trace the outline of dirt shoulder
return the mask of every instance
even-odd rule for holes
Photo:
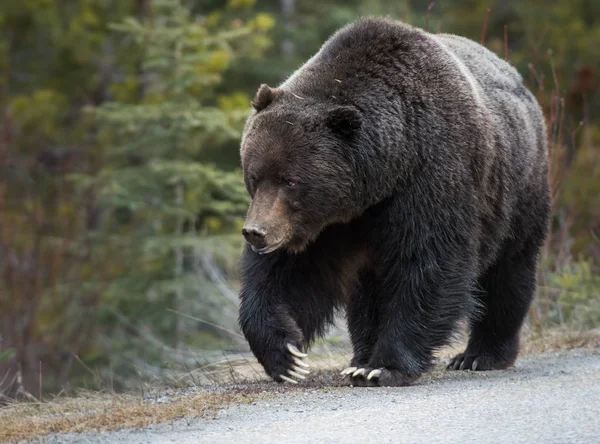
[[[451,401],[458,406],[462,402],[469,404],[478,403],[486,411],[491,405],[468,396],[483,396],[481,391],[490,390],[507,402],[505,390],[514,395],[517,388],[525,395],[535,391],[539,383],[544,383],[539,390],[550,390],[549,397],[556,388],[552,384],[565,384],[560,393],[567,399],[577,399],[581,391],[588,393],[600,387],[600,334],[596,332],[578,333],[554,332],[551,336],[541,337],[531,336],[524,341],[522,354],[515,368],[502,372],[444,372],[444,360],[458,350],[461,345],[443,351],[435,370],[425,375],[414,387],[394,389],[371,389],[345,388],[346,382],[338,375],[349,359],[349,350],[322,347],[311,359],[317,371],[300,386],[280,385],[269,382],[257,366],[248,361],[231,364],[228,369],[214,369],[215,372],[227,372],[230,379],[227,384],[179,389],[154,388],[142,396],[93,393],[83,393],[75,398],[60,398],[50,402],[38,403],[16,403],[0,409],[0,442],[10,442],[41,437],[42,442],[118,442],[124,432],[128,442],[143,437],[142,441],[160,442],[145,436],[153,430],[161,430],[158,437],[163,436],[162,430],[172,430],[178,433],[191,433],[195,442],[211,430],[206,419],[220,418],[224,415],[235,423],[232,430],[244,428],[236,419],[237,412],[250,421],[246,426],[255,430],[254,421],[266,425],[271,421],[284,421],[285,413],[293,410],[299,399],[312,403],[314,397],[327,399],[322,406],[322,411],[335,412],[340,409],[350,409],[349,415],[360,414],[360,403],[355,396],[365,397],[364,402],[375,410],[377,396],[424,396],[428,394],[434,403]],[[273,417],[257,415],[256,405],[263,407],[276,403],[282,408],[272,412]],[[569,383],[569,376],[580,371],[588,372],[586,378],[580,380],[579,385]],[[318,401],[313,407],[307,407],[300,413],[318,420]],[[465,394],[456,393],[457,399],[448,398],[454,390],[466,390]],[[596,403],[592,405],[592,410],[600,407],[600,393],[596,393]],[[214,429],[215,437],[225,431]],[[194,430],[204,430],[199,436]],[[548,379],[545,374],[557,377]]]
[[[450,442],[473,443],[595,443],[600,433],[600,351],[572,350],[563,352],[535,354],[522,359],[515,368],[504,371],[484,372],[433,372],[417,385],[399,388],[310,388],[262,397],[249,404],[232,404],[208,421],[201,419],[149,426],[143,429],[125,430],[99,434],[91,433],[52,436],[45,442],[54,443],[203,443],[312,443],[335,442],[412,443]]]

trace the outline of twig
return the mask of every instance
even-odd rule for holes
[[[508,30],[507,25],[504,25],[504,48],[505,60],[508,61]]]
[[[489,18],[489,17],[491,10],[489,7],[486,12],[484,23],[482,31],[481,40],[481,45],[484,45],[485,37],[487,29]]]
[[[204,323],[213,327],[218,328],[229,333],[230,334],[245,339],[244,336],[234,331],[205,320],[193,316],[178,312],[178,311],[171,309],[167,308],[166,310],[178,315],[194,320],[200,322]]]
[[[578,127],[572,132],[571,137],[571,142],[573,147],[575,147],[576,137],[576,136],[582,128],[584,126],[584,122],[582,121],[580,121]]]
[[[42,362],[40,359],[39,364],[39,401],[42,402],[43,402],[42,391]]]
[[[230,372],[230,374],[234,382],[237,383],[237,379],[235,375],[236,372],[233,366],[227,357],[224,351],[222,351],[222,353],[227,362],[229,366]]]
[[[92,374],[92,376],[96,377],[96,373],[85,364],[75,353],[72,353],[72,354],[75,358],[86,370]]]
[[[435,2],[430,1],[428,4],[426,12],[426,30],[429,31],[429,15],[431,10],[435,4]]]
[[[219,269],[214,265],[214,261],[208,256],[208,253],[204,252],[199,257],[202,268],[208,274],[208,278],[217,285],[217,288],[221,291],[223,296],[236,307],[238,302],[237,295],[228,283]]]
[[[17,394],[21,394],[29,400],[38,401],[37,399],[26,390],[23,384],[23,381],[21,369],[20,364],[18,369],[16,377],[17,377]]]
[[[552,50],[548,50],[548,55],[554,82],[557,93],[560,94],[560,86],[554,65],[552,54],[553,56]]]
[[[538,100],[543,107],[544,105],[543,95],[544,87],[544,76],[542,75],[538,75],[537,71],[534,68],[533,64],[529,62],[528,66],[530,70],[537,82],[538,86]]]
[[[110,377],[111,387],[111,392],[114,393],[115,393],[114,388],[114,376],[112,362],[112,357],[110,357],[109,360]]]

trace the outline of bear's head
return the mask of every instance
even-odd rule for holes
[[[295,253],[303,251],[329,224],[348,222],[354,215],[358,189],[357,182],[362,183],[358,175],[360,159],[356,150],[362,124],[360,112],[353,106],[341,105],[315,97],[304,97],[282,88],[271,88],[263,83],[259,89],[252,103],[254,109],[245,126],[241,144],[241,159],[245,184],[251,199],[243,234],[255,252],[263,254],[282,249]]]

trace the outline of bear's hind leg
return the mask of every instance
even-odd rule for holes
[[[488,370],[509,368],[515,362],[519,349],[519,333],[529,308],[535,292],[536,269],[537,257],[540,249],[539,242],[529,241],[520,252],[510,255],[505,254],[480,280],[480,285],[484,291],[481,297],[484,307],[483,316],[471,322],[471,329],[469,342],[465,352],[454,357],[448,365],[448,369]]]

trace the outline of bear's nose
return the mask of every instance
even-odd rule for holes
[[[266,235],[265,231],[259,227],[255,226],[250,226],[242,228],[242,233],[248,242],[255,247],[259,249],[266,246],[265,234]]]

